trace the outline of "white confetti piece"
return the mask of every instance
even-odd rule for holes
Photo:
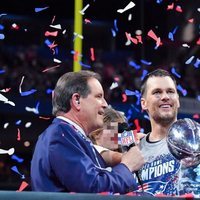
[[[122,13],[134,7],[135,5],[135,3],[131,1],[132,2],[128,2],[130,3],[123,9],[118,9],[117,11],[118,13]]]

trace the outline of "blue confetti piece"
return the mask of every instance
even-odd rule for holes
[[[183,89],[181,85],[179,85],[181,84],[177,85],[177,90],[179,90],[183,95],[184,96],[188,95],[187,94],[187,90]]]
[[[0,30],[4,30],[5,27],[1,24],[0,25]]]
[[[174,67],[171,69],[172,75],[173,73],[176,77],[181,78],[181,75],[177,73]]]
[[[111,29],[112,35],[114,37],[116,37],[116,33],[114,29]]]
[[[174,34],[175,34],[178,28],[178,26],[176,26],[172,32],[174,36]]]
[[[141,66],[136,64],[134,61],[130,61],[129,64],[129,65],[133,67],[137,70],[141,68]]]
[[[174,38],[173,33],[169,32],[168,34],[168,38],[172,41],[174,41]]]
[[[148,62],[148,61],[141,59],[141,63],[147,65],[151,65],[152,63],[153,62]]]
[[[114,22],[114,26],[116,31],[118,31],[117,23],[117,19],[115,19]]]
[[[160,2],[161,4],[163,0],[156,0],[156,3],[160,4]]]
[[[145,114],[144,117],[145,119],[150,120],[149,116]]]
[[[1,15],[0,13],[0,17],[7,15],[6,13],[2,13]]]
[[[148,73],[148,71],[147,70],[143,70],[141,78],[142,81]]]
[[[185,64],[189,64],[193,61],[194,57],[195,56],[191,56],[185,63]]]
[[[35,8],[35,12],[40,12],[49,8],[50,7],[45,7],[41,8]]]
[[[22,121],[21,120],[18,120],[18,122],[17,120],[15,124],[17,125],[20,125]]]
[[[27,96],[36,92],[38,90],[34,89],[31,89],[31,90],[23,92],[20,93],[21,96]]]
[[[198,101],[200,101],[200,95],[198,95],[197,98]]]
[[[52,44],[49,39],[46,39],[44,43],[48,46]]]
[[[0,74],[6,73],[5,72],[5,70],[0,70]]]
[[[195,64],[194,62],[194,67],[197,68],[199,68],[200,63],[200,59],[197,58]]]
[[[125,93],[127,96],[131,96],[135,95],[135,92],[127,89],[126,88]]]
[[[51,89],[47,89],[46,92],[47,94],[51,94],[53,90]]]
[[[14,154],[11,156],[11,159],[15,160],[19,163],[21,163],[25,160],[22,158],[20,158]]]
[[[4,34],[0,34],[0,40],[1,40],[5,39],[5,35]]]
[[[37,112],[39,113],[39,108],[40,102],[37,102],[36,107]]]
[[[87,68],[91,68],[91,66],[86,64],[83,64],[80,60],[79,64],[84,67]]]

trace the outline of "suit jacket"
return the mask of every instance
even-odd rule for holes
[[[61,119],[55,118],[50,126],[40,135],[36,144],[31,163],[31,178],[32,190],[36,191],[63,192],[97,193],[102,192],[126,193],[135,189],[136,189],[136,183],[131,172],[129,170],[124,164],[119,164],[112,168],[107,168],[106,164],[101,156],[92,145],[91,141],[83,137],[83,135],[74,127],[72,125]]]

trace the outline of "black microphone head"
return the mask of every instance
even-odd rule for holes
[[[128,124],[129,123],[124,122],[122,123],[118,123],[118,133],[124,133],[122,132],[130,130],[130,128]]]

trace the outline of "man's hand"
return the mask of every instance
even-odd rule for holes
[[[125,164],[129,169],[129,170],[133,172],[134,171],[138,171],[144,164],[145,163],[144,158],[140,150],[137,146],[132,147],[128,152],[127,152],[123,154],[121,163]]]

